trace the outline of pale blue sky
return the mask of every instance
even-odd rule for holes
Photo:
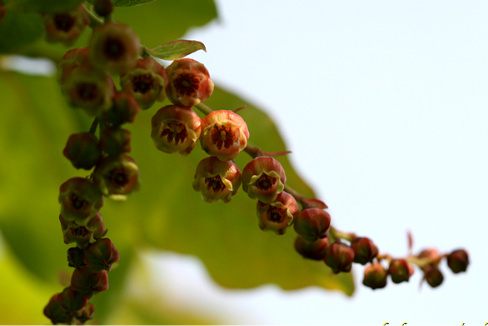
[[[192,32],[186,37],[204,42],[209,52],[191,56],[205,64],[216,82],[229,88],[258,104],[277,120],[286,140],[297,168],[329,205],[334,225],[346,231],[352,231],[372,237],[381,249],[395,255],[404,255],[406,251],[406,231],[412,230],[415,240],[415,251],[433,245],[445,252],[460,247],[468,248],[472,261],[467,274],[453,275],[443,263],[445,281],[441,287],[433,290],[425,284],[419,292],[420,273],[418,269],[408,284],[390,285],[384,290],[373,291],[360,285],[353,299],[315,289],[297,293],[282,293],[275,289],[262,290],[245,305],[239,304],[259,316],[262,323],[355,324],[379,325],[390,321],[390,325],[449,324],[483,325],[488,319],[484,295],[488,289],[486,274],[488,266],[484,240],[487,226],[488,164],[488,1],[304,1],[266,0],[232,1],[218,0],[220,21],[203,30]],[[356,266],[355,270],[359,285],[362,266]]]

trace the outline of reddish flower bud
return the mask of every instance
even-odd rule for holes
[[[389,267],[388,272],[390,275],[393,282],[397,284],[403,282],[408,282],[411,275],[413,274],[414,270],[413,266],[404,259],[393,259],[390,263]]]
[[[76,247],[71,247],[73,248],[69,248],[67,253],[68,259],[68,266],[76,268],[80,268],[86,265],[83,260],[84,250],[80,248]]]
[[[43,311],[44,315],[51,320],[52,324],[71,324],[73,320],[73,317],[67,309],[61,305],[61,301],[59,297],[60,297],[61,293],[53,295],[48,303],[45,307]]]
[[[295,232],[299,235],[304,239],[308,241],[313,241],[320,238],[326,238],[328,229],[329,228],[331,219],[329,214],[325,211],[321,209],[313,208],[308,208],[303,210],[296,218],[294,222],[294,226]]]
[[[340,272],[350,272],[352,267],[352,263],[354,258],[354,251],[348,246],[342,243],[336,243],[331,243],[327,249],[324,260],[325,264],[329,266],[332,270],[332,272],[336,274]]]
[[[374,290],[385,287],[387,283],[387,277],[388,273],[386,269],[379,263],[373,263],[367,266],[366,266],[364,270],[363,285],[367,286]]]
[[[75,269],[72,275],[71,282],[71,288],[85,297],[89,299],[94,295],[98,293],[106,290],[109,288],[108,277],[107,271],[103,270],[101,271],[94,271],[87,266],[80,269]]]
[[[118,127],[123,124],[128,122],[130,123],[134,121],[136,115],[140,109],[139,104],[135,100],[132,95],[124,92],[116,92],[113,98],[113,104],[110,109],[102,112],[102,118],[105,125],[113,127]]]
[[[105,72],[93,69],[91,66],[85,65],[81,65],[72,68],[66,75],[65,81],[61,83],[61,90],[67,99],[69,104],[74,107],[83,109],[87,114],[92,116],[97,115],[110,108],[112,104],[112,99],[114,92],[114,84],[109,74]]]
[[[94,217],[90,218],[85,226],[80,226],[74,222],[67,221],[61,214],[59,217],[62,228],[64,239],[65,244],[76,242],[77,246],[81,248],[85,247],[90,243],[94,242],[105,234],[106,230],[103,221],[102,216],[98,212]]]
[[[73,9],[65,12],[61,12],[43,15],[43,21],[46,33],[46,40],[52,43],[61,42],[68,46],[72,45],[85,29],[90,21],[86,9],[81,5],[80,5]]]
[[[121,201],[127,199],[127,195],[139,188],[139,169],[134,160],[130,157],[126,155],[121,155],[117,157],[108,157],[102,160],[96,167],[93,173],[94,184],[100,187],[103,194],[114,200]]]
[[[369,238],[365,237],[358,237],[351,242],[351,247],[355,254],[354,258],[354,262],[364,265],[369,262],[370,262],[376,257],[378,253],[378,249],[374,243]]]
[[[168,77],[164,67],[154,60],[147,58],[137,60],[136,66],[127,73],[121,76],[120,84],[123,90],[133,95],[135,99],[143,110],[151,107],[156,100],[163,101],[166,96],[166,91],[168,84]]]
[[[77,134],[72,134],[69,138],[65,147],[63,151],[63,155],[69,160],[76,169],[82,169],[89,170],[96,164],[100,157],[100,149],[98,145],[98,140],[94,134],[88,133],[79,133]]]
[[[97,26],[93,29],[93,33],[89,45],[90,52],[92,63],[98,68],[115,73],[123,73],[128,71],[134,67],[140,52],[139,38],[132,30],[129,26],[116,22],[111,21]]]
[[[213,111],[201,120],[202,130],[202,135],[200,139],[202,147],[207,153],[216,157],[223,161],[232,160],[247,146],[247,141],[249,137],[249,133],[246,122],[237,114],[232,111],[226,110]]]
[[[130,152],[131,148],[130,146],[131,134],[129,130],[118,128],[113,128],[107,127],[103,132],[100,139],[100,149],[104,152],[109,156],[115,157],[121,154],[125,153]]]
[[[92,270],[97,271],[105,270],[110,271],[112,264],[116,262],[120,259],[120,255],[111,241],[107,238],[103,238],[98,240],[94,243],[91,244],[85,249],[83,259],[84,263],[92,269]]]
[[[261,230],[271,230],[280,235],[284,234],[286,230],[292,223],[294,218],[299,212],[298,204],[293,196],[285,192],[281,192],[272,203],[264,203],[258,200],[257,207],[257,213],[259,221],[259,226]]]
[[[189,106],[194,106],[210,97],[215,86],[210,78],[208,71],[203,64],[191,59],[179,59],[181,60],[176,60],[167,67],[166,70],[169,80],[169,85],[167,95],[171,102],[178,105]]]
[[[221,200],[225,203],[229,202],[232,196],[237,193],[241,183],[241,173],[236,164],[232,161],[221,161],[215,157],[212,156],[204,159],[198,164],[194,178],[193,187],[195,191],[201,191],[203,200],[209,203]]]
[[[103,205],[103,198],[99,188],[88,180],[80,177],[76,177],[70,179],[61,185],[60,189],[59,202],[61,205],[61,215],[68,221],[75,221],[78,225],[85,226],[91,217],[95,216]]]
[[[89,302],[87,302],[87,304],[80,310],[75,315],[75,317],[79,322],[84,323],[89,320],[93,319],[94,309],[94,305]]]
[[[74,68],[81,65],[86,66],[90,66],[89,53],[88,48],[75,48],[67,51],[60,61],[57,66],[58,75],[57,76],[59,83],[64,83],[73,69]]]
[[[447,263],[452,272],[455,273],[465,272],[466,271],[469,264],[469,259],[467,251],[463,249],[457,249],[450,253],[447,257]]]
[[[315,240],[310,242],[305,240],[301,237],[297,236],[294,243],[294,247],[297,252],[305,258],[315,260],[324,260],[326,252],[329,245],[329,241],[328,238],[324,238]]]
[[[273,202],[276,198],[284,189],[286,181],[286,177],[284,169],[278,161],[272,157],[266,156],[261,157],[257,157],[247,164],[243,170],[242,175],[242,182],[243,190],[248,194],[250,198],[255,199],[255,198],[262,202],[269,203]]]
[[[59,303],[72,315],[73,315],[87,304],[88,302],[87,298],[86,298],[79,293],[75,291],[70,287],[66,287],[63,291],[58,297]]]
[[[440,285],[441,285],[444,279],[442,272],[436,267],[432,266],[427,266],[427,267],[423,269],[424,273],[424,278],[430,286],[434,288],[439,286]]]
[[[201,121],[197,114],[189,107],[174,105],[170,105],[162,108],[152,117],[152,123],[151,136],[157,149],[167,153],[178,153],[184,156],[189,154],[193,149],[201,133]]]
[[[112,0],[95,0],[93,8],[96,14],[102,17],[104,17],[108,16],[112,13],[114,6],[112,2],[114,1]]]

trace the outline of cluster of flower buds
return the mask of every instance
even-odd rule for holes
[[[140,171],[133,158],[129,156],[131,133],[122,125],[133,122],[141,107],[148,108],[156,100],[164,99],[168,82],[164,68],[155,61],[139,58],[140,46],[138,38],[128,26],[108,20],[95,27],[88,47],[69,50],[58,64],[58,79],[63,93],[72,107],[83,109],[87,115],[95,117],[90,131],[73,134],[68,138],[63,154],[76,169],[92,171],[88,178],[72,177],[61,185],[59,199],[61,206],[60,220],[64,243],[76,245],[68,250],[68,265],[75,268],[70,286],[52,297],[44,310],[45,315],[54,323],[83,323],[92,318],[95,307],[87,301],[94,295],[108,288],[108,272],[119,259],[119,254],[110,240],[105,238],[106,230],[100,211],[105,197],[115,200],[125,200],[130,193],[138,189]],[[86,13],[84,7],[80,6],[68,12],[45,15],[45,20],[56,33],[48,33],[49,37],[70,44],[76,36],[74,30],[67,36],[69,24],[76,30],[80,29],[82,18]],[[94,4],[96,12],[102,17],[110,15],[112,1],[98,0]],[[117,91],[112,75],[120,74],[121,89]],[[66,33],[62,34],[59,30],[64,28]],[[99,129],[98,138],[95,132]]]

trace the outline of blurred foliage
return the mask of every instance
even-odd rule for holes
[[[325,264],[303,260],[293,249],[294,231],[290,231],[282,237],[258,229],[254,203],[241,190],[229,204],[203,202],[191,186],[195,167],[206,154],[197,147],[188,157],[161,153],[155,149],[149,136],[151,117],[162,104],[149,110],[140,112],[133,124],[126,127],[132,132],[131,155],[141,168],[142,188],[125,202],[106,201],[101,211],[110,237],[121,254],[121,261],[109,274],[111,289],[91,299],[96,306],[96,323],[215,323],[214,319],[206,321],[194,316],[154,308],[153,300],[137,301],[127,292],[126,285],[134,276],[133,270],[140,268],[139,252],[149,248],[196,256],[202,261],[215,282],[225,287],[244,289],[271,283],[288,290],[313,286],[340,290],[351,296],[354,286],[351,274],[332,275]],[[89,172],[75,170],[61,154],[69,134],[87,131],[92,121],[80,111],[68,107],[53,76],[36,76],[0,70],[0,86],[3,114],[0,120],[0,151],[4,156],[0,163],[0,228],[3,237],[3,255],[0,251],[0,300],[0,323],[16,324],[47,323],[41,311],[52,294],[60,291],[68,281],[72,270],[67,266],[66,253],[68,246],[64,245],[58,218],[59,206],[57,199],[60,184],[74,176],[87,176]],[[117,9],[115,18],[131,25],[146,46],[151,47],[182,37],[189,28],[204,25],[218,16],[212,0],[160,0],[141,6]],[[240,113],[247,122],[251,135],[249,143],[268,151],[279,151],[287,149],[275,125],[265,113],[237,96],[218,87],[206,104],[215,109],[234,109],[247,105]],[[38,40],[37,31],[23,35],[22,53],[57,60],[67,49]],[[297,174],[286,157],[279,157],[286,170],[288,184],[305,195],[313,197],[313,192]],[[7,52],[9,42],[14,36],[0,39],[0,52]],[[250,158],[242,153],[235,161],[242,169]],[[12,24],[23,24],[25,17],[19,11],[18,18],[11,14]],[[0,27],[0,36],[5,36],[5,24],[10,13]],[[76,45],[87,39],[87,32]]]

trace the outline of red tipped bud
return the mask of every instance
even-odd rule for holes
[[[61,90],[67,99],[69,104],[74,107],[83,109],[87,114],[92,116],[101,114],[104,111],[109,109],[112,104],[112,98],[115,90],[113,82],[109,74],[105,72],[93,69],[91,66],[85,65],[81,65],[72,68],[66,75],[64,80],[61,84]]]
[[[202,135],[200,139],[202,147],[207,153],[216,157],[223,161],[234,159],[247,145],[247,141],[249,137],[249,133],[246,122],[237,114],[232,111],[226,110],[213,111],[201,120],[202,128]]]
[[[93,30],[89,46],[92,63],[98,68],[115,73],[120,73],[127,72],[135,66],[138,57],[140,53],[140,46],[138,37],[129,26],[116,22],[107,22],[97,26]]]
[[[85,266],[85,264],[83,260],[84,250],[80,248],[76,247],[71,247],[73,248],[69,248],[67,253],[68,259],[68,265],[71,267],[77,268],[81,268]]]
[[[197,167],[193,183],[193,187],[195,191],[201,191],[203,200],[209,203],[221,200],[225,203],[229,202],[232,196],[237,193],[241,183],[241,173],[236,164],[232,161],[221,161],[215,157],[212,156],[201,160]]]
[[[65,147],[63,151],[63,155],[69,160],[76,169],[82,169],[89,170],[96,164],[100,157],[100,149],[98,145],[98,139],[93,134],[89,133],[79,133],[77,134],[72,134],[69,138]]]
[[[132,95],[124,92],[116,92],[113,98],[113,105],[109,110],[103,111],[102,116],[104,123],[108,126],[114,127],[118,127],[123,124],[129,122],[133,122],[137,113],[138,113],[140,109],[139,104],[135,100]]]
[[[169,83],[167,95],[171,102],[178,105],[189,106],[194,106],[210,97],[215,86],[210,78],[208,71],[203,64],[191,59],[179,59],[181,60],[176,60],[166,68],[166,71],[169,79]]]
[[[61,215],[68,221],[74,221],[79,225],[86,225],[90,218],[96,215],[102,206],[103,204],[103,198],[99,188],[88,180],[80,177],[76,177],[70,179],[61,185],[60,189],[59,202],[61,205]]]
[[[385,287],[387,283],[387,277],[388,273],[386,269],[379,263],[373,263],[367,266],[366,266],[364,270],[363,285],[367,286],[374,290]]]
[[[299,212],[298,204],[293,196],[285,192],[281,192],[272,203],[264,203],[258,200],[257,207],[257,213],[259,221],[259,226],[261,230],[271,230],[280,235],[284,234],[286,230],[291,224],[294,218]]]
[[[395,259],[390,262],[388,272],[390,275],[393,282],[397,284],[403,282],[408,282],[411,275],[413,274],[414,270],[413,266],[404,259]]]
[[[96,14],[102,17],[104,17],[109,16],[112,12],[114,7],[112,1],[114,0],[95,0],[93,8]]]
[[[429,285],[434,288],[440,286],[442,283],[444,279],[442,272],[437,268],[432,266],[428,266],[427,268],[424,268],[424,278]]]
[[[131,148],[130,146],[131,134],[129,130],[118,128],[111,128],[109,127],[104,130],[101,136],[100,141],[100,149],[104,152],[109,156],[115,157],[121,154],[125,153],[130,152]]]
[[[308,208],[303,210],[296,218],[294,222],[294,226],[295,232],[299,235],[304,239],[308,241],[313,241],[320,238],[326,238],[328,229],[329,228],[331,219],[329,214],[325,211],[321,209],[313,208]]]
[[[354,251],[348,246],[342,243],[337,243],[337,242],[330,245],[327,250],[324,260],[325,264],[329,266],[332,270],[332,272],[336,274],[340,272],[350,272],[352,267],[352,263],[354,258]]]
[[[121,155],[117,157],[109,157],[102,160],[96,167],[93,173],[94,183],[99,186],[103,194],[114,200],[122,201],[127,199],[127,195],[139,188],[139,169],[134,160],[130,157],[126,155]]]
[[[117,262],[120,258],[119,254],[112,242],[108,238],[98,239],[95,243],[88,245],[84,252],[83,260],[85,264],[95,271],[107,270],[108,272],[111,268],[113,263]]]
[[[197,114],[189,107],[174,105],[170,105],[162,108],[152,117],[152,125],[151,136],[157,149],[167,153],[178,153],[184,156],[189,154],[193,149],[201,133],[201,121]]]
[[[57,68],[58,72],[57,78],[60,83],[64,83],[70,74],[73,68],[83,65],[84,66],[90,66],[89,53],[88,48],[75,48],[67,51],[58,64]]]
[[[329,241],[328,238],[324,238],[315,240],[310,242],[305,240],[299,236],[297,236],[294,243],[294,247],[297,252],[305,258],[315,260],[324,260],[326,252],[329,245]]]
[[[463,249],[458,249],[450,253],[447,257],[447,263],[452,272],[455,273],[465,272],[466,271],[469,264],[469,259],[467,251]]]
[[[378,249],[374,243],[369,238],[365,237],[358,237],[351,242],[351,247],[355,254],[354,258],[354,262],[364,265],[369,262],[370,262],[376,257],[378,253]]]
[[[71,288],[85,297],[90,298],[94,295],[100,292],[107,290],[109,287],[108,279],[108,275],[105,270],[99,271],[94,271],[86,266],[80,269],[75,269],[72,275],[71,282]]]
[[[43,15],[43,21],[46,33],[46,40],[53,43],[57,42],[61,42],[68,46],[72,45],[85,29],[90,21],[86,10],[81,4],[75,8],[69,11]]]
[[[127,73],[121,76],[121,86],[124,91],[132,94],[143,110],[151,107],[155,101],[163,101],[166,96],[166,91],[168,84],[168,77],[165,68],[154,60],[147,58],[149,59],[139,59],[136,64],[136,66]]]
[[[257,157],[247,164],[243,170],[242,179],[243,190],[248,194],[250,198],[255,199],[255,198],[262,202],[269,203],[273,202],[276,198],[284,189],[286,181],[286,177],[284,169],[278,161],[272,157],[265,156],[261,157]]]
[[[80,226],[74,222],[67,221],[62,215],[58,216],[61,223],[64,239],[65,244],[76,242],[77,246],[81,248],[85,247],[90,243],[94,242],[105,234],[106,230],[100,213],[97,213],[95,216],[89,219],[85,226]]]

